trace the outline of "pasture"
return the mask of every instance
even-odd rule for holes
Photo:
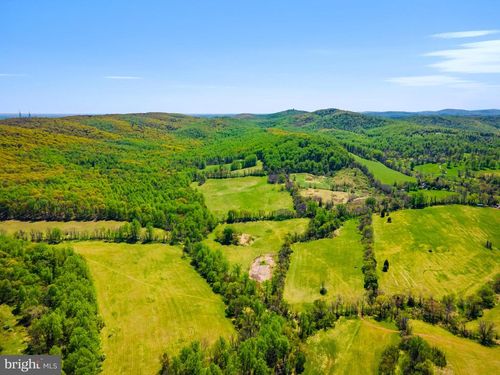
[[[496,209],[453,205],[451,206],[438,206],[415,210],[404,210],[391,213],[392,223],[388,223],[386,219],[374,214],[373,221],[375,254],[378,264],[379,288],[389,294],[411,292],[415,294],[439,297],[448,293],[471,294],[500,271],[499,245],[500,241],[500,211]],[[386,258],[389,262],[389,272],[381,272],[382,266]],[[488,249],[484,246],[487,240],[493,242],[493,249]]]
[[[79,233],[86,232],[91,233],[96,230],[107,229],[116,230],[126,222],[110,220],[108,221],[66,221],[68,222],[60,221],[36,221],[32,222],[13,220],[8,220],[6,221],[0,221],[0,230],[7,234],[11,235],[18,231],[22,230],[28,233],[32,230],[42,232],[55,228],[61,229],[64,232],[74,231]]]
[[[486,374],[498,374],[500,370],[500,346],[491,348],[483,346],[472,340],[455,336],[443,328],[419,321],[411,320],[414,334],[419,335],[431,345],[435,346],[444,351],[448,363],[445,369],[445,373],[451,373],[457,375]]]
[[[351,154],[356,161],[367,168],[374,177],[382,183],[387,185],[391,185],[404,183],[409,182],[417,182],[415,177],[406,175],[398,171],[392,169],[386,166],[378,161],[365,159],[358,156],[354,154]]]
[[[294,233],[303,234],[307,228],[309,219],[292,219],[281,221],[261,221],[230,224],[221,224],[212,232],[204,242],[212,249],[221,249],[228,260],[231,264],[240,264],[243,270],[248,271],[254,259],[265,254],[276,254],[283,243],[287,233]],[[251,236],[252,240],[248,245],[222,245],[215,241],[216,233],[221,232],[225,226],[230,226],[237,232],[246,234]]]
[[[222,179],[208,179],[203,185],[199,186],[196,184],[192,185],[203,193],[207,207],[218,217],[223,217],[229,210],[247,211],[255,213],[262,211],[269,212],[281,209],[286,209],[293,210],[293,203],[290,194],[284,189],[283,185],[275,184],[267,184],[267,177],[242,177]]]
[[[398,343],[400,339],[397,331],[389,329],[374,321],[357,319],[349,320],[340,317],[332,330],[321,331],[309,338],[304,347],[306,357],[305,374],[312,375],[335,374],[376,374],[382,353],[386,346]]]
[[[172,356],[195,339],[211,344],[220,336],[231,337],[235,332],[231,322],[225,318],[225,309],[222,299],[213,293],[208,285],[189,264],[189,260],[181,258],[182,252],[180,248],[160,244],[142,245],[118,244],[88,241],[74,243],[73,248],[87,260],[97,291],[99,309],[105,324],[101,334],[103,349],[106,356],[103,366],[103,374],[149,374],[156,373],[160,366],[159,357],[165,350]]]
[[[289,178],[296,183],[298,187],[304,189],[308,188],[319,189],[325,189],[329,190],[332,189],[332,178],[327,176],[317,176],[312,174],[306,173],[292,173]]]
[[[358,231],[356,221],[350,220],[343,225],[337,237],[312,241],[303,243],[297,243],[292,246],[293,252],[285,284],[284,297],[286,301],[299,310],[306,304],[310,304],[317,299],[322,298],[328,301],[332,301],[340,296],[345,300],[355,300],[363,296],[364,292],[363,285],[363,275],[361,269],[363,262],[363,248],[360,242],[361,237]],[[321,296],[320,291],[323,282],[328,291],[325,296]]]
[[[449,197],[457,196],[459,194],[458,193],[450,191],[444,190],[418,190],[418,193],[417,191],[413,191],[408,194],[411,195],[415,195],[421,192],[426,200],[426,201],[430,201],[434,200],[438,201],[443,200]]]
[[[258,160],[256,165],[252,167],[242,168],[235,170],[231,171],[231,163],[224,164],[218,165],[207,165],[203,170],[207,172],[216,172],[220,170],[230,171],[230,174],[234,176],[238,176],[243,175],[246,173],[252,173],[257,171],[261,171],[263,169],[263,165],[262,161]],[[243,160],[237,160],[242,163],[243,163]]]

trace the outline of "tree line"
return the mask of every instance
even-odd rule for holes
[[[95,292],[87,266],[83,258],[68,248],[56,248],[43,244],[32,244],[0,235],[0,304],[6,304],[12,308],[14,314],[20,317],[20,323],[26,327],[29,332],[27,354],[42,354],[61,355],[63,360],[63,371],[67,374],[99,374],[104,356],[101,350],[99,333],[104,324],[99,316]]]

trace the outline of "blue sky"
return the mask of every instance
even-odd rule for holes
[[[333,107],[358,111],[371,110],[429,110],[445,108],[500,108],[500,4],[499,0],[453,1],[325,1],[321,0],[297,1],[236,1],[203,0],[127,1],[55,1],[0,0],[0,112],[65,113],[112,113],[156,111],[190,113],[274,112],[290,108],[310,110]]]

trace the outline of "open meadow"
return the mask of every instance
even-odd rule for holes
[[[292,246],[293,252],[289,269],[286,280],[284,295],[285,300],[297,309],[301,309],[305,304],[310,304],[315,300],[321,298],[331,302],[339,296],[344,300],[355,300],[362,297],[364,293],[363,284],[363,275],[361,269],[363,262],[363,249],[360,241],[361,237],[358,231],[356,220],[350,220],[340,228],[338,236],[330,238],[301,243],[297,243]],[[328,292],[323,298],[320,291],[323,282]]]
[[[321,331],[309,338],[304,346],[307,360],[304,374],[311,375],[342,374],[348,375],[353,374],[376,374],[381,355],[386,346],[399,343],[399,332],[384,327],[383,325],[371,320],[351,319],[340,318],[333,329]]]
[[[438,297],[450,293],[471,294],[500,272],[499,244],[500,240],[500,211],[496,209],[454,205],[450,206],[438,206],[415,210],[404,210],[391,213],[391,223],[385,218],[375,215],[373,219],[375,255],[379,266],[379,288],[387,293],[403,293],[411,291],[416,294],[431,295]],[[386,258],[389,262],[389,272],[380,271]],[[493,242],[493,249],[488,249],[484,246],[487,240]]]
[[[221,249],[224,254],[231,264],[240,264],[243,270],[247,271],[255,258],[267,254],[276,254],[282,245],[287,234],[292,233],[303,234],[307,228],[309,219],[293,219],[281,221],[260,221],[243,223],[227,224],[222,224],[216,227],[204,242],[212,249]],[[215,241],[216,234],[221,232],[227,226],[229,226],[239,233],[249,235],[250,239],[249,243],[245,245],[222,245]]]
[[[419,321],[413,320],[411,322],[413,328],[414,334],[419,335],[431,345],[436,346],[444,352],[447,360],[447,365],[443,372],[457,375],[488,374],[498,374],[500,367],[500,347],[485,347],[472,340],[455,336],[443,328]]]
[[[189,260],[181,258],[182,254],[180,248],[159,244],[143,245],[117,244],[90,241],[73,243],[75,250],[87,260],[96,287],[99,309],[105,324],[101,334],[103,349],[106,356],[103,366],[103,374],[147,374],[156,373],[160,367],[159,357],[165,350],[171,355],[177,354],[180,349],[195,339],[211,344],[220,336],[231,337],[235,332],[231,322],[225,318],[225,309],[221,297],[214,294],[208,285],[189,264]]]
[[[375,179],[379,180],[382,184],[390,185],[408,182],[416,182],[416,178],[412,176],[408,176],[398,171],[392,169],[386,166],[380,162],[375,160],[370,160],[362,158],[354,154],[351,154],[357,162],[366,167],[374,177]]]
[[[216,179],[208,179],[202,186],[193,185],[203,193],[207,207],[218,217],[223,217],[229,210],[248,211],[253,213],[257,213],[260,211],[269,212],[281,209],[293,209],[292,199],[289,193],[284,189],[283,185],[275,185],[267,183],[267,177],[237,177],[239,178]]]
[[[10,235],[14,234],[16,232],[21,230],[28,233],[33,230],[43,232],[55,228],[57,228],[64,232],[74,231],[80,233],[86,232],[91,233],[96,230],[105,229],[117,230],[122,225],[126,222],[109,220],[105,221],[47,221],[33,221],[33,222],[14,220],[8,220],[6,221],[0,221],[0,230]]]

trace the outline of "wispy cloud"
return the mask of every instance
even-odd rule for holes
[[[24,77],[27,75],[25,74],[21,74],[5,73],[0,73],[0,77]]]
[[[111,75],[109,76],[108,76],[103,77],[107,79],[120,80],[135,80],[142,79],[142,77],[136,76],[125,76],[115,75]]]
[[[500,73],[500,39],[463,44],[457,49],[444,50],[427,53],[426,56],[440,57],[444,60],[430,65],[430,66],[446,72],[461,73]]]
[[[498,30],[473,30],[469,31],[449,32],[442,33],[439,33],[431,35],[432,37],[445,39],[468,38],[479,37],[498,33],[500,31]]]
[[[404,86],[417,86],[421,87],[428,86],[446,86],[471,83],[471,81],[464,80],[459,78],[445,75],[423,75],[419,76],[412,76],[396,77],[388,79],[388,82],[395,83]]]

